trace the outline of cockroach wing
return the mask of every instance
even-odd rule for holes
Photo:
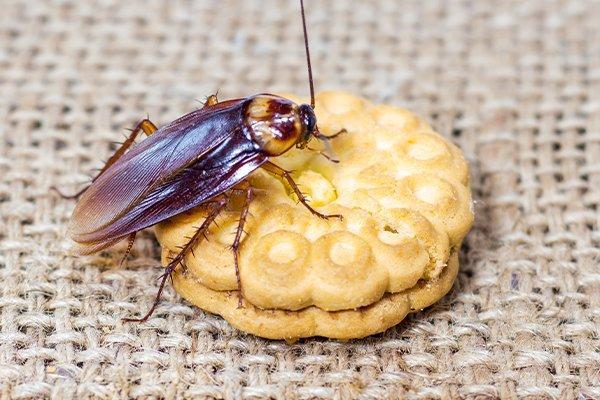
[[[219,147],[204,155],[200,160],[154,188],[139,201],[134,204],[120,217],[100,230],[81,237],[80,252],[85,253],[96,251],[115,243],[115,237],[122,238],[128,234],[150,226],[199,205],[231,188],[241,181],[267,160],[266,156],[255,151],[251,146],[250,142],[244,138],[245,143],[238,143],[240,137],[236,135],[221,143]]]
[[[235,100],[200,109],[183,117],[160,129],[122,157],[102,174],[83,195],[74,211],[69,229],[70,237],[81,245],[78,250],[82,253],[90,253],[109,246],[128,234],[154,224],[193,207],[232,187],[265,161],[266,157],[255,151],[251,142],[241,133],[243,100]]]

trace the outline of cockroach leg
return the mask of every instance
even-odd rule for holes
[[[267,171],[286,180],[302,204],[314,215],[318,217],[323,219],[336,218],[343,219],[343,216],[339,214],[333,214],[329,215],[323,214],[317,211],[310,206],[304,195],[300,190],[288,171],[280,167],[269,161],[266,161],[261,167]]]
[[[104,166],[100,170],[96,176],[92,179],[92,183],[100,176],[124,154],[133,144],[140,131],[143,131],[148,137],[158,129],[150,120],[146,118],[138,123],[127,138],[115,152],[106,162]],[[53,186],[50,189],[56,192],[64,199],[78,199],[91,185],[86,185],[83,189],[72,195],[64,195],[57,187]]]
[[[124,154],[134,143],[140,131],[142,131],[148,136],[152,135],[158,128],[147,118],[142,120],[132,129],[130,134],[127,138],[122,144],[120,148],[116,150],[114,154],[109,158],[103,167],[97,175],[93,178],[92,182],[96,180],[100,176]]]
[[[233,243],[231,246],[231,250],[233,251],[234,259],[234,264],[236,276],[237,283],[239,292],[238,301],[238,308],[242,308],[242,290],[240,273],[239,268],[239,248],[242,236],[245,223],[248,216],[250,204],[253,198],[253,188],[245,181],[246,185],[244,202],[240,214],[240,218],[238,222],[238,226],[236,230],[236,235]],[[245,190],[243,189],[235,189],[238,190]]]
[[[134,244],[137,232],[132,232],[128,237],[128,246],[124,254],[121,259],[119,266],[122,267],[129,255]]]
[[[181,249],[177,255],[171,260],[165,269],[164,274],[160,277],[161,281],[155,300],[150,310],[141,318],[124,318],[123,322],[146,322],[154,312],[160,302],[161,296],[168,278],[172,278],[172,274],[179,265],[183,265],[186,254],[194,247],[197,245],[207,232],[210,225],[225,208],[229,202],[229,197],[224,197],[215,202],[216,205],[189,240]]]
[[[120,148],[108,159],[104,166],[93,180],[95,180],[103,173],[121,157],[134,143],[140,131],[142,131],[148,136],[154,133],[158,128],[147,118],[142,120],[132,129],[130,134],[127,138],[122,144]]]

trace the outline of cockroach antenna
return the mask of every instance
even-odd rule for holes
[[[307,33],[306,20],[304,8],[304,4],[303,0],[300,0],[302,20],[303,26],[304,40],[306,55],[307,62],[310,91],[311,103],[310,101],[311,108],[315,109],[315,103],[314,88],[312,72],[310,55],[308,41]]]

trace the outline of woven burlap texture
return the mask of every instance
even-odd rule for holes
[[[313,338],[293,344],[258,339],[235,330],[220,318],[200,312],[169,290],[149,324],[124,324],[120,318],[142,314],[151,304],[160,272],[158,247],[150,231],[139,237],[127,267],[118,268],[119,248],[92,257],[67,257],[66,223],[75,202],[58,198],[48,189],[53,184],[72,191],[107,158],[124,132],[147,113],[159,126],[199,106],[198,101],[218,89],[222,99],[268,91],[308,94],[297,1],[27,1],[2,0],[0,16],[0,330],[0,398],[253,398],[295,399],[322,398],[548,398],[583,399],[600,398],[599,314],[600,300],[600,86],[599,3],[591,1],[306,1],[317,90],[344,89],[373,100],[410,108],[432,122],[435,128],[462,147],[471,164],[477,222],[462,251],[460,275],[452,292],[432,308],[416,314],[385,334],[346,343]]]

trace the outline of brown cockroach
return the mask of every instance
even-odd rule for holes
[[[71,218],[68,232],[70,237],[79,244],[80,254],[88,254],[102,250],[124,239],[128,239],[129,243],[124,259],[131,249],[137,232],[200,205],[209,205],[210,210],[206,219],[166,267],[154,304],[144,317],[127,321],[146,321],[158,305],[166,280],[179,265],[183,265],[184,256],[205,236],[209,226],[228,205],[232,192],[243,193],[244,202],[232,247],[236,275],[241,294],[241,285],[238,264],[238,253],[243,230],[254,190],[246,179],[256,168],[262,168],[286,181],[304,206],[314,215],[321,218],[342,217],[338,215],[325,215],[312,208],[297,186],[289,172],[269,161],[295,147],[304,149],[312,138],[326,142],[342,132],[327,136],[319,132],[314,111],[315,98],[303,0],[300,1],[311,103],[298,105],[285,98],[270,94],[260,94],[249,97],[219,102],[215,94],[210,96],[203,108],[194,111],[158,129],[148,118],[139,122],[125,142],[109,159],[89,186],[83,190]],[[134,140],[141,130],[149,137],[134,147]]]

